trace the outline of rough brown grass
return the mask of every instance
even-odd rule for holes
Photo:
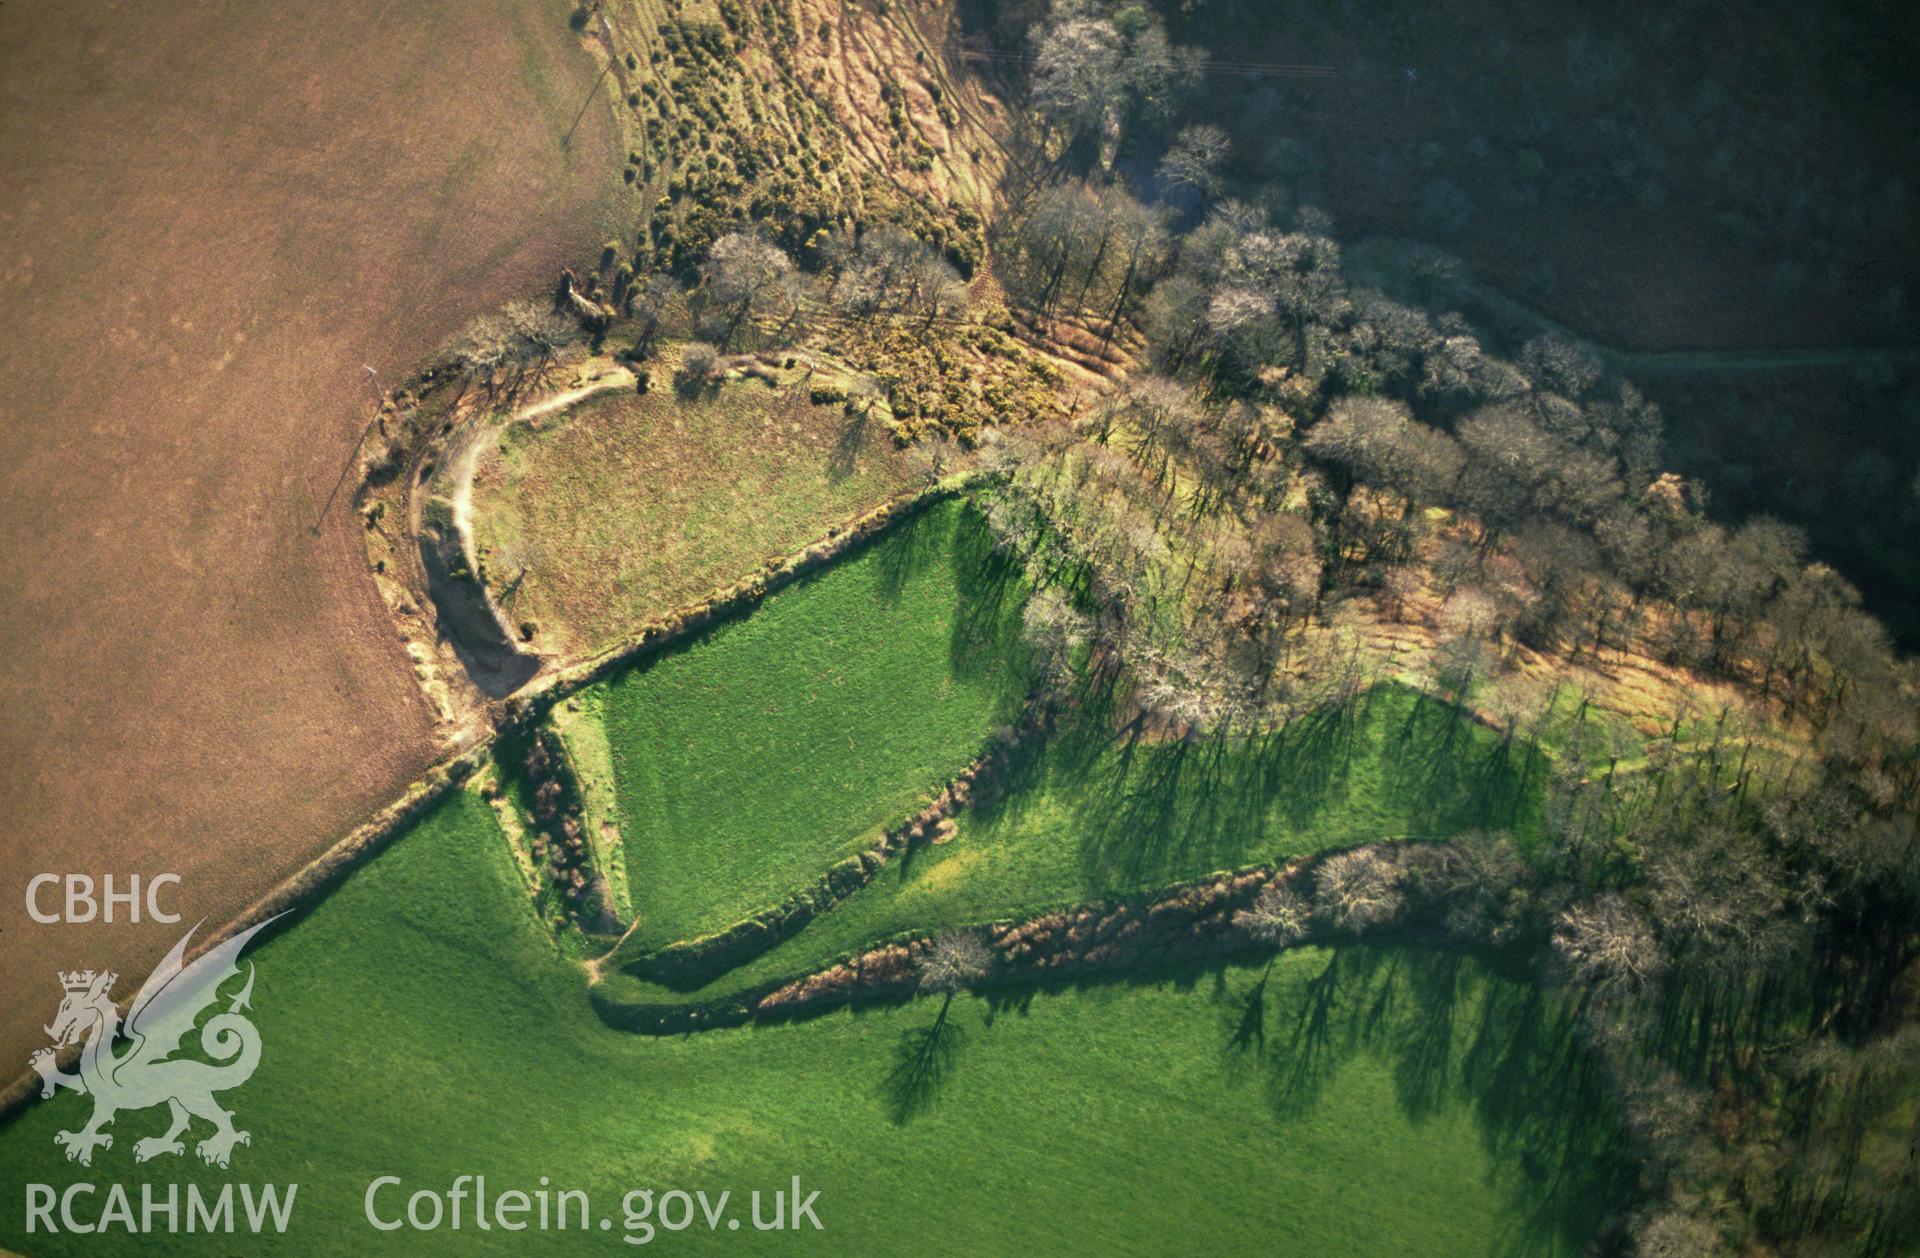
[[[811,389],[831,384],[844,390],[847,374],[833,367],[809,372],[813,356],[739,359],[726,382],[692,397],[677,396],[671,384],[677,349],[648,364],[655,384],[646,396],[627,392],[603,395],[509,433],[475,476],[475,540],[493,557],[517,539],[539,556],[523,577],[489,559],[489,577],[512,617],[538,623],[537,649],[574,659],[606,646],[638,624],[740,580],[775,558],[791,553],[918,482],[913,457],[896,448],[880,420],[849,417],[839,403],[812,404]]]

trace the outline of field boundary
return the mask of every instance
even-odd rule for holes
[[[770,595],[842,559],[894,527],[937,504],[963,495],[978,479],[978,473],[963,473],[893,498],[846,523],[832,527],[825,537],[782,559],[769,560],[760,570],[699,601],[647,622],[617,642],[569,666],[553,670],[506,700],[502,731],[538,718],[556,703],[703,630],[751,610]]]
[[[403,828],[416,820],[483,769],[491,754],[491,738],[445,758],[408,786],[403,794],[292,875],[285,878],[233,919],[203,937],[186,953],[185,960],[190,963],[239,933],[282,914],[303,915],[361,866],[384,850]],[[0,1124],[7,1122],[39,1099],[40,1076],[30,1069],[22,1072],[0,1094]],[[79,1052],[77,1044],[59,1056],[63,1067],[71,1067]],[[269,937],[296,923],[282,920],[262,937]],[[118,1002],[123,1014],[134,997]]]
[[[1366,851],[1386,858],[1406,877],[1443,858],[1446,842],[1408,836],[1318,850],[1285,861],[1242,866],[1131,895],[1108,897],[966,928],[986,942],[991,956],[989,973],[974,986],[983,992],[1029,987],[1036,983],[1130,970],[1146,972],[1276,948],[1247,931],[1236,919],[1270,883],[1305,889],[1321,864],[1337,856]],[[918,961],[932,948],[933,937],[920,930],[888,936],[832,965],[797,976],[770,979],[701,1002],[625,1002],[599,982],[588,991],[597,1013],[610,1025],[639,1034],[664,1035],[810,1017],[848,1005],[907,998],[919,989]],[[1301,934],[1278,949],[1318,945],[1354,936],[1312,917]],[[1373,929],[1408,929],[1428,915],[1412,896],[1400,915]]]

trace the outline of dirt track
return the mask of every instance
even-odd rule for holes
[[[567,5],[481,0],[431,7],[360,0],[259,10],[212,3],[78,6],[23,0],[0,9],[0,305],[9,332],[0,348],[0,698],[0,956],[0,1074],[23,1062],[58,998],[55,967],[114,965],[127,994],[181,928],[32,925],[23,889],[33,872],[181,872],[180,910],[216,925],[390,798],[434,756],[436,734],[367,569],[347,486],[320,518],[370,412],[369,363],[390,383],[478,311],[544,284],[606,235],[620,161],[607,109],[590,108],[566,151],[558,143],[599,70],[566,26]]]

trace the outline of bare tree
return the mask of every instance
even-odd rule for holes
[[[732,232],[715,241],[704,268],[705,287],[702,295],[718,318],[719,343],[724,349],[743,322],[770,303],[783,300],[791,307],[799,294],[792,260],[775,244],[745,232]]]
[[[1650,911],[1670,954],[1680,968],[1714,980],[1734,981],[1779,960],[1796,940],[1781,917],[1783,876],[1746,835],[1710,826],[1689,841],[1664,843],[1650,862]]]
[[[992,953],[978,933],[949,929],[936,934],[919,963],[921,990],[945,993],[939,1014],[931,1025],[903,1032],[894,1064],[884,1086],[895,1121],[904,1125],[934,1102],[954,1064],[954,1058],[965,1038],[960,1027],[947,1021],[954,996],[987,974]]]
[[[720,354],[714,345],[700,340],[688,344],[683,351],[681,367],[676,374],[676,385],[684,394],[697,394],[714,386],[724,371]]]
[[[517,536],[506,539],[493,548],[488,557],[487,567],[500,588],[495,592],[502,601],[510,600],[530,573],[546,562],[545,549],[529,539]]]
[[[1127,315],[1141,287],[1158,276],[1165,263],[1169,247],[1165,211],[1142,204],[1121,190],[1113,188],[1105,198],[1111,229],[1111,253],[1118,265],[1119,277],[1104,288],[1112,295],[1102,301],[1108,311],[1102,340],[1111,340],[1121,319]],[[1100,277],[1090,270],[1088,288],[1100,282]],[[1086,305],[1088,295],[1083,291],[1081,302]]]
[[[1162,471],[1163,441],[1173,428],[1191,420],[1199,412],[1199,404],[1190,386],[1163,376],[1144,374],[1131,376],[1092,413],[1091,432],[1095,441],[1104,445],[1118,428],[1134,443],[1135,459],[1157,475]]]
[[[1382,397],[1356,396],[1341,398],[1309,432],[1305,444],[1310,453],[1335,465],[1351,483],[1360,482],[1400,492],[1412,503],[1437,499],[1458,477],[1463,458],[1456,443],[1445,434],[1413,420],[1405,404]]]
[[[1281,512],[1259,517],[1251,533],[1251,558],[1257,583],[1267,597],[1277,601],[1283,610],[1294,616],[1305,614],[1318,598],[1323,570],[1318,552],[1319,542],[1309,521],[1299,514]]]
[[[1556,515],[1578,525],[1592,527],[1623,494],[1613,458],[1581,449],[1549,434],[1516,406],[1500,405],[1478,409],[1458,424],[1457,432],[1468,459],[1458,487],[1463,504],[1476,513],[1487,528],[1487,546],[1534,515]]]
[[[1201,50],[1172,46],[1158,17],[1145,5],[1128,5],[1107,16],[1088,5],[1066,4],[1036,31],[1030,85],[1032,103],[1052,133],[1056,129],[1072,141],[1097,133],[1101,137],[1103,165],[1111,159],[1119,144],[1129,114],[1164,119],[1197,87],[1206,56]]]
[[[1446,918],[1449,928],[1465,938],[1502,942],[1512,935],[1521,902],[1515,896],[1528,882],[1528,865],[1506,833],[1471,831],[1458,836],[1445,847],[1440,877],[1448,899]]]
[[[1055,587],[1047,586],[1034,591],[1023,610],[1023,640],[1030,651],[1035,671],[1043,686],[1057,695],[1063,692],[1072,679],[1075,655],[1089,640],[1091,629],[1088,618],[1073,609],[1066,597]]]
[[[937,431],[923,437],[913,448],[911,458],[929,485],[936,485],[950,472],[960,456],[960,450],[956,443],[944,432]]]
[[[858,316],[884,312],[924,316],[924,329],[940,318],[955,319],[964,313],[969,293],[952,264],[926,242],[893,228],[882,228],[865,234],[835,279],[831,297],[838,307]]]
[[[624,296],[623,309],[635,322],[637,333],[634,349],[641,357],[650,351],[675,297],[679,295],[679,285],[667,276],[654,274],[640,278],[629,286]]]
[[[1584,348],[1562,336],[1545,335],[1528,342],[1521,352],[1521,366],[1536,387],[1574,401],[1582,400],[1601,380],[1604,370],[1599,360]]]
[[[933,937],[926,955],[919,962],[919,989],[926,992],[943,993],[945,997],[940,1015],[943,1019],[956,993],[967,989],[988,974],[993,955],[986,942],[977,932],[950,928],[941,931]]]
[[[1274,318],[1277,307],[1272,297],[1255,286],[1235,284],[1215,289],[1208,300],[1205,316],[1205,326],[1216,349],[1230,360],[1237,360],[1250,367],[1271,360],[1276,343]]]
[[[1143,302],[1142,313],[1149,360],[1155,371],[1177,372],[1190,363],[1203,342],[1210,299],[1207,287],[1191,276],[1176,273],[1154,285]]]
[[[1121,106],[1123,82],[1121,37],[1109,21],[1087,16],[1078,16],[1044,26],[1036,41],[1031,78],[1032,101],[1046,122],[1074,138],[1109,124],[1109,115]]]
[[[1556,922],[1552,943],[1556,955],[1574,982],[1602,994],[1635,991],[1658,976],[1666,966],[1665,956],[1644,916],[1618,894],[1609,893],[1566,909]]]
[[[1050,315],[1063,296],[1073,291],[1068,285],[1069,277],[1089,275],[1098,257],[1107,231],[1101,201],[1077,183],[1055,185],[1037,198],[1031,211],[1020,222],[1013,236],[1007,277],[1011,294],[1026,306],[1043,315]]]
[[[1731,1253],[1725,1242],[1722,1230],[1708,1214],[1704,1204],[1690,1198],[1681,1202],[1669,1202],[1637,1219],[1633,1229],[1636,1255],[1640,1258],[1718,1258]]]
[[[1256,938],[1277,948],[1283,948],[1301,939],[1310,928],[1311,906],[1305,897],[1288,883],[1276,876],[1265,884],[1250,907],[1235,915],[1235,924]]]
[[[466,376],[481,383],[490,393],[502,386],[510,390],[518,385],[525,372],[545,365],[560,350],[581,340],[582,332],[576,321],[534,302],[516,301],[495,313],[482,316],[469,325],[448,351],[453,362]]]
[[[1400,913],[1405,901],[1400,872],[1388,858],[1374,850],[1364,848],[1338,854],[1323,861],[1314,873],[1316,912],[1336,928],[1356,932],[1390,921]]]
[[[1208,124],[1199,124],[1182,129],[1159,163],[1156,171],[1163,182],[1172,188],[1190,188],[1209,196],[1218,192],[1221,185],[1219,168],[1228,155],[1230,144],[1226,133],[1219,127]]]

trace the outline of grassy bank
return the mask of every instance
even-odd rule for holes
[[[1262,988],[1259,969],[1226,968],[1175,981],[1064,988],[995,1004],[963,996],[953,1007],[942,1079],[902,1067],[938,1010],[926,1002],[778,1027],[656,1039],[607,1030],[581,997],[579,971],[557,955],[530,910],[489,808],[460,793],[283,934],[257,948],[254,1012],[266,1049],[256,1077],[224,1098],[253,1137],[224,1174],[187,1157],[134,1165],[131,1142],[164,1127],[163,1111],[124,1112],[92,1169],[65,1163],[51,1136],[84,1120],[87,1102],[66,1092],[0,1131],[0,1173],[10,1182],[299,1183],[289,1233],[247,1241],[249,1251],[298,1254],[564,1252],[616,1244],[621,1194],[636,1187],[732,1190],[738,1215],[748,1190],[782,1187],[799,1174],[827,1231],[746,1235],[765,1248],[894,1253],[912,1236],[938,1236],[952,1253],[1006,1252],[1007,1247],[1166,1253],[1206,1235],[1217,1248],[1333,1254],[1570,1252],[1586,1237],[1609,1186],[1595,1151],[1602,1134],[1564,1018],[1533,990],[1456,957],[1385,950],[1305,951],[1283,958]],[[456,1175],[485,1173],[491,1193],[552,1183],[587,1190],[615,1232],[375,1232],[365,1224],[361,1198],[377,1174],[443,1192]],[[0,1214],[0,1243],[29,1254],[229,1252],[232,1237],[23,1235],[17,1196]],[[676,1240],[696,1247],[740,1241],[699,1224]]]

